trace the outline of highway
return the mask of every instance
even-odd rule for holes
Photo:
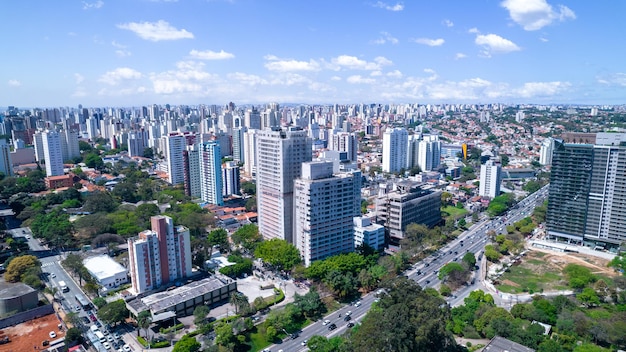
[[[472,226],[458,237],[436,252],[414,265],[404,274],[409,278],[416,281],[423,287],[437,287],[441,284],[437,276],[438,271],[447,263],[460,260],[466,252],[471,252],[484,259],[484,247],[489,241],[487,233],[492,230],[498,233],[506,233],[506,226],[514,223],[532,214],[533,209],[544,202],[548,194],[548,184],[541,189],[527,197],[518,203],[504,215],[496,218],[483,220]],[[297,338],[293,339],[287,337],[282,343],[271,346],[263,351],[306,351],[309,349],[302,343],[315,335],[320,335],[329,338],[345,332],[348,322],[343,320],[347,311],[351,311],[352,318],[349,322],[356,323],[360,322],[377,298],[375,290],[361,297],[360,306],[348,305],[328,315],[319,321],[304,328]],[[463,303],[464,298],[471,292],[482,287],[480,283],[482,278],[476,276],[474,283],[453,292],[453,296],[446,299],[450,306],[456,306]],[[329,330],[328,325],[324,325],[324,320],[329,320],[338,327],[334,330]],[[477,276],[484,275],[482,264]]]

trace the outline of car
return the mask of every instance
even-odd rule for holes
[[[29,239],[32,238],[28,235],[24,237],[27,239]]]
[[[113,342],[114,340],[112,336],[111,335],[107,335],[106,337],[108,342]]]
[[[308,341],[306,339],[302,341],[301,344],[302,346],[306,346]]]
[[[266,348],[261,351],[263,352],[270,352],[272,351],[268,348]]]
[[[328,320],[324,320],[323,323],[324,327],[325,326],[331,323],[330,320],[326,319]]]
[[[87,325],[90,323],[90,319],[88,317],[82,316],[84,317],[81,317],[83,323]]]
[[[351,316],[347,315],[346,317],[345,315],[344,321],[348,321],[351,320]]]
[[[332,323],[332,324],[328,326],[328,330],[330,330],[331,331],[336,329],[337,327],[335,323]]]
[[[102,323],[101,325],[100,321],[96,320],[95,324],[97,328],[98,326],[98,328],[102,327]]]
[[[94,322],[98,319],[94,316],[96,315],[90,314],[89,317],[92,322]]]
[[[291,339],[295,339],[299,337],[299,333],[297,332],[295,332],[291,334]]]
[[[362,303],[360,302],[362,301],[358,301],[353,305],[356,307],[360,307]]]
[[[55,273],[51,273],[50,276],[52,278],[56,278],[56,274]]]
[[[430,280],[426,280],[425,282],[426,284],[430,284]]]
[[[351,328],[354,327],[355,324],[351,322],[350,321],[347,325],[347,328]]]
[[[108,350],[111,349],[111,345],[107,342],[104,342],[103,344],[104,348]]]
[[[121,337],[116,331],[113,335],[113,337],[117,340],[121,338]]]
[[[78,305],[75,306],[75,311],[78,312],[81,310],[81,307]]]
[[[350,316],[352,312],[350,311],[351,310],[347,311],[345,315],[348,316]]]
[[[128,344],[124,344],[122,347],[122,350],[125,352],[130,352],[131,350],[130,346]]]
[[[56,338],[57,334],[53,331],[50,331],[49,333],[49,337],[52,339]]]

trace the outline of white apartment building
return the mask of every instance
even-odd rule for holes
[[[183,152],[186,147],[186,138],[182,135],[171,135],[162,137],[164,142],[164,154],[168,169],[168,182],[173,185],[184,183],[184,173]]]
[[[200,160],[200,149],[199,144],[194,144],[192,145],[187,145],[183,155],[183,159],[185,164],[185,191],[187,195],[198,198],[201,197],[201,183]]]
[[[200,144],[200,173],[201,195],[202,200],[211,204],[223,205],[222,186],[221,152],[220,144],[218,141],[212,140]]]
[[[372,248],[379,250],[383,249],[385,244],[385,230],[383,225],[372,223],[370,218],[361,216],[353,217],[354,223],[354,243],[355,247],[365,244]]]
[[[438,168],[440,164],[441,154],[441,143],[438,135],[428,135],[423,137],[422,141],[419,142],[418,157],[418,165],[422,171],[430,171],[434,170]]]
[[[395,128],[391,129],[387,129],[384,133],[383,138],[382,172],[394,173],[398,172],[402,169],[407,167],[407,158],[408,136],[407,130],[403,128]]]
[[[302,162],[312,161],[312,141],[302,129],[294,127],[282,129],[276,127],[266,129],[257,133],[256,149],[257,153],[257,172],[256,176],[257,192],[258,223],[260,232],[266,238],[281,238],[293,244],[293,190],[294,180],[301,176]]]
[[[59,132],[60,136],[62,152],[63,160],[68,160],[73,159],[80,156],[79,142],[79,133],[74,131],[64,130]]]
[[[151,221],[152,229],[140,232],[137,237],[128,239],[130,276],[133,290],[136,295],[159,287],[170,282],[191,276],[192,272],[192,261],[189,230],[182,226],[174,227],[172,218],[165,216],[152,216]]]
[[[45,161],[46,177],[64,175],[64,170],[61,140],[60,134],[56,131],[51,130],[47,130],[42,133],[43,152]]]
[[[222,165],[222,193],[225,198],[232,195],[240,195],[240,169],[235,162],[231,162],[227,162]]]
[[[540,159],[539,161],[541,165],[551,165],[552,163],[552,157],[554,149],[554,139],[552,138],[546,138],[542,143],[540,150]]]
[[[13,167],[10,148],[10,145],[6,143],[6,140],[0,138],[0,172],[6,176],[13,176]]]
[[[493,160],[489,160],[485,162],[485,164],[481,165],[480,179],[479,190],[479,195],[483,197],[487,197],[492,199],[500,194],[501,176],[501,165]]]
[[[244,133],[244,170],[245,174],[249,177],[256,177],[257,167],[257,161],[256,144],[258,129],[251,129]]]
[[[358,141],[354,133],[341,132],[331,135],[329,149],[338,151],[343,152],[347,152],[347,156],[349,160],[355,162],[357,161]]]

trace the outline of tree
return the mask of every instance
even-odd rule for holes
[[[251,197],[246,201],[245,206],[246,211],[250,212],[254,212],[257,211],[257,199],[256,195]]]
[[[94,192],[86,198],[85,202],[83,206],[83,210],[91,213],[102,212],[108,213],[113,211],[118,205],[108,192]]]
[[[576,298],[581,302],[587,306],[596,306],[600,304],[600,300],[594,289],[590,287],[585,287],[582,291],[582,292],[576,295]]]
[[[238,292],[233,292],[230,297],[229,302],[231,304],[235,307],[235,314],[238,314],[239,312],[243,312],[244,310],[249,309],[250,305],[248,299],[248,298],[245,294]]]
[[[116,324],[124,321],[128,316],[129,312],[123,299],[121,299],[108,303],[104,306],[98,310],[98,315],[101,320],[109,324]]]
[[[595,281],[596,279],[589,268],[579,265],[573,264],[569,264],[562,270],[568,280],[568,285],[575,289],[580,289],[584,288],[587,284]]]
[[[256,185],[254,182],[248,181],[244,181],[243,183],[242,181],[240,188],[242,193],[252,196],[256,194]]]
[[[6,271],[4,275],[4,279],[9,282],[17,282],[22,280],[22,276],[33,269],[40,271],[41,264],[36,256],[30,255],[23,255],[15,258],[11,260],[6,268]]]
[[[302,296],[296,293],[294,296],[294,304],[298,305],[299,307],[307,318],[312,319],[318,318],[325,310],[325,306],[321,299],[319,294],[315,288],[316,287],[312,287],[309,292]]]
[[[97,297],[92,300],[93,304],[99,309],[103,307],[103,306],[107,304],[106,300],[104,298],[100,297]]]
[[[254,251],[257,245],[262,241],[262,237],[259,232],[257,224],[246,224],[238,229],[231,237],[232,240],[235,245],[240,245],[245,249],[249,251]]]
[[[463,256],[462,260],[463,264],[465,264],[467,269],[471,269],[470,270],[474,268],[476,264],[476,258],[474,253],[468,252]]]
[[[268,241],[261,242],[257,247],[255,251],[255,256],[261,259],[272,266],[277,270],[291,270],[296,264],[300,263],[301,259],[298,249],[293,245],[284,240],[275,238]]]
[[[217,246],[223,251],[228,251],[230,248],[228,240],[228,232],[222,228],[217,229],[213,230],[208,234],[207,239],[209,244],[213,247]]]
[[[200,305],[195,308],[193,312],[194,318],[194,324],[199,325],[205,323],[207,317],[210,312],[210,308],[208,306],[204,305]]]
[[[221,320],[215,327],[216,338],[215,336],[215,343],[220,346],[227,347],[233,347],[235,338],[231,325]],[[269,335],[268,338],[269,340]]]
[[[87,167],[92,168],[99,170],[103,169],[104,163],[102,159],[98,154],[94,153],[88,153],[84,158],[84,162]]]
[[[144,158],[153,159],[154,157],[154,152],[153,148],[149,147],[148,147],[146,148],[145,148],[142,155]]]
[[[201,346],[201,344],[193,337],[187,336],[189,335],[185,335],[174,345],[173,352],[195,352],[200,350]]]
[[[445,265],[441,268],[437,277],[441,280],[447,281],[455,287],[459,286],[466,282],[469,275],[469,271],[460,264],[456,262],[450,262]]]
[[[74,343],[82,343],[83,339],[82,333],[81,330],[75,327],[72,327],[67,330],[65,338],[65,342],[68,346],[73,344]]]
[[[141,312],[140,312],[137,317],[138,337],[140,336],[139,333],[139,329],[142,329],[147,330],[152,322],[152,316],[150,312],[151,311],[146,310]]]

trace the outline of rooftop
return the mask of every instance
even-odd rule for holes
[[[0,298],[7,299],[22,296],[30,292],[35,291],[32,287],[22,283],[12,283],[0,282]]]
[[[535,352],[535,350],[524,346],[515,342],[508,340],[508,339],[496,336],[489,343],[483,350],[483,352]]]
[[[107,255],[96,256],[87,258],[83,260],[83,264],[88,270],[91,274],[99,279],[110,277],[122,273],[126,273],[127,269]]]

